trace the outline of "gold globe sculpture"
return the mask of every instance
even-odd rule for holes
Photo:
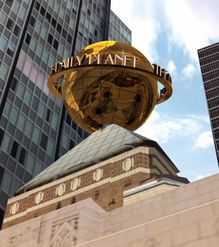
[[[114,123],[130,130],[135,130],[143,124],[149,116],[156,105],[165,101],[172,95],[172,79],[168,72],[157,65],[152,65],[144,55],[132,46],[121,42],[113,41],[103,41],[88,46],[81,51],[76,55],[55,64],[52,69],[52,74],[48,82],[48,86],[52,93],[63,99],[70,115],[80,127],[91,133],[101,128],[105,125]],[[159,82],[162,87],[160,90]]]

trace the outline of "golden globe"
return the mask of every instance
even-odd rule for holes
[[[134,130],[141,126],[148,118],[156,105],[164,102],[171,96],[173,91],[171,76],[166,70],[155,64],[152,65],[144,55],[132,46],[121,42],[113,41],[103,41],[87,46],[76,55],[55,64],[52,69],[52,74],[48,82],[49,89],[58,97],[63,99],[70,115],[79,126],[89,132],[93,132],[108,124],[117,124],[130,130]]]

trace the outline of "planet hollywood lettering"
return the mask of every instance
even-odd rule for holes
[[[138,57],[129,55],[127,54],[122,55],[114,54],[103,54],[97,53],[99,54],[95,54],[83,55],[82,57],[78,56],[73,56],[55,64],[52,68],[51,71],[52,75],[55,73],[60,72],[66,69],[72,68],[84,65],[113,65],[117,65],[131,67],[135,68],[137,67]],[[172,83],[172,79],[169,73],[164,69],[159,66],[160,65],[153,64],[153,73],[157,76],[161,77],[166,80]]]

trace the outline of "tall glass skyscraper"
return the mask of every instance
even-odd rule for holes
[[[132,35],[131,31],[122,21],[113,11],[111,11],[110,18],[109,33],[108,38],[109,36],[109,40],[115,40],[123,42],[130,44],[131,44],[131,41]]]
[[[215,146],[218,162],[219,164],[219,43],[218,43],[211,45],[198,50],[199,61],[200,63],[202,75],[207,102],[212,130]]]
[[[47,83],[51,67],[58,61],[70,56],[90,44],[99,41],[108,39],[110,15],[110,0],[0,0],[0,146],[0,225],[2,220],[7,200],[21,186],[86,137],[88,134],[75,124],[68,115],[62,102],[49,93]],[[117,39],[115,31],[109,39]]]

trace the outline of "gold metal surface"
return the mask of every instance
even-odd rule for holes
[[[130,45],[115,41],[103,41],[91,45],[79,52],[76,56],[69,58],[57,63],[52,69],[52,75],[49,79],[48,84],[49,89],[57,96],[63,99],[70,115],[79,126],[89,132],[92,132],[103,127],[105,125],[114,123],[131,130],[135,130],[145,122],[156,105],[165,101],[172,95],[172,82],[171,77],[166,70],[157,65],[151,65],[144,55]],[[159,81],[164,86],[160,91],[158,88]]]

